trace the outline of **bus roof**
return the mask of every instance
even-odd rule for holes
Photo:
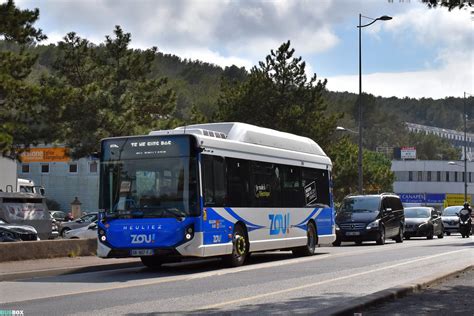
[[[226,122],[224,123],[212,123],[191,125],[179,127],[173,130],[151,131],[150,135],[188,134],[197,135],[200,139],[203,135],[205,138],[210,137],[219,139],[225,139],[232,141],[288,150],[303,153],[327,157],[324,152],[318,144],[309,138],[288,133],[244,123],[232,122]]]

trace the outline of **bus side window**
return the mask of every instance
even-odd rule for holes
[[[204,206],[214,206],[215,196],[214,192],[213,169],[213,156],[203,155],[202,158],[202,173],[203,181],[202,179],[203,186],[203,190]]]
[[[302,207],[304,204],[304,196],[303,187],[301,181],[301,170],[299,167],[291,166],[281,166],[281,172],[282,186],[281,190],[282,200],[282,206],[291,207]]]
[[[224,159],[218,156],[213,156],[203,155],[202,163],[203,183],[203,188],[204,202],[205,206],[224,206],[224,202],[226,194],[225,172],[225,168]]]
[[[270,163],[260,162],[251,162],[252,170],[251,174],[253,186],[254,186],[252,194],[253,200],[252,206],[257,207],[276,207],[280,206],[281,193],[280,180],[280,172],[278,166]]]
[[[302,176],[303,186],[310,186],[314,181],[314,186],[316,193],[316,199],[312,201],[305,201],[312,203],[309,205],[317,204],[330,206],[329,181],[329,171],[325,170],[318,169],[302,168]]]
[[[250,177],[249,172],[249,162],[244,160],[231,158],[226,158],[227,176],[227,198],[226,205],[232,207],[249,207],[249,194],[250,196],[249,187],[250,187],[248,182]]]

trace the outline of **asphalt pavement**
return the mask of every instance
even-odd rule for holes
[[[167,265],[160,271],[152,271],[139,265],[132,267],[112,270],[104,269],[92,272],[83,272],[0,282],[0,310],[21,310],[27,315],[136,315],[164,313],[193,315],[197,314],[226,315],[257,314],[274,315],[305,314],[328,315],[336,313],[385,313],[367,309],[375,301],[386,301],[400,290],[406,294],[449,274],[472,266],[474,262],[474,247],[473,238],[463,239],[456,235],[439,239],[415,239],[399,244],[389,241],[384,247],[369,243],[358,246],[349,243],[339,247],[320,247],[316,256],[303,258],[294,258],[290,252],[275,252],[252,255],[248,265],[230,269],[223,267],[219,260],[201,260],[195,262]],[[405,306],[397,309],[403,315],[417,313]],[[109,264],[110,261],[91,257],[85,260],[97,260]],[[451,311],[456,311],[460,304],[452,307]],[[4,266],[0,265],[0,271],[4,272]],[[78,258],[75,262],[85,263]]]

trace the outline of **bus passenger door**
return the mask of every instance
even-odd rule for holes
[[[202,162],[201,166],[203,193],[203,223],[202,227],[203,231],[203,242],[205,246],[213,246],[211,247],[206,247],[205,256],[211,251],[213,255],[223,254],[227,251],[225,245],[231,241],[229,235],[233,232],[228,228],[233,225],[222,216],[226,197],[225,167],[224,158],[219,156],[202,155]],[[219,247],[220,243],[224,247]]]

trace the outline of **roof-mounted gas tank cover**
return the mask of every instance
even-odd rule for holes
[[[198,124],[179,127],[173,130],[152,131],[149,135],[164,135],[191,134],[225,139],[239,142],[283,149],[317,155],[327,156],[318,144],[309,138],[288,133],[244,123],[232,122],[224,122],[222,123],[216,123]]]

